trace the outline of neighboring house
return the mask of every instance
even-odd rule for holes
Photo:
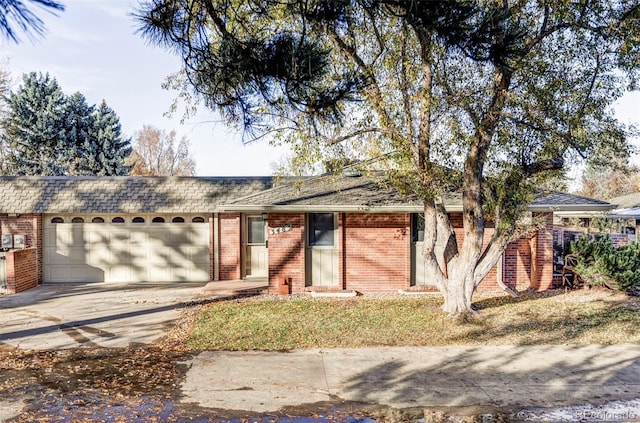
[[[25,234],[27,249],[7,254],[7,278],[12,280],[14,291],[40,283],[100,282],[266,280],[271,292],[277,292],[285,282],[291,293],[318,290],[350,290],[366,292],[432,290],[421,259],[422,226],[420,201],[403,195],[380,178],[355,175],[328,175],[275,185],[272,177],[0,177],[0,235]],[[589,210],[599,212],[611,210],[609,203],[566,194],[555,194],[540,198],[530,206],[531,214],[542,216],[547,225],[532,238],[522,239],[509,245],[496,269],[486,277],[479,288],[492,291],[500,287],[546,289],[553,285],[553,213]],[[457,233],[461,233],[461,198],[452,194],[444,201]]]
[[[634,193],[610,199],[607,201],[616,207],[612,210],[608,217],[624,223],[621,229],[627,232],[632,232],[637,236],[640,230],[640,193]]]

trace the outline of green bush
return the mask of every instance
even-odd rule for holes
[[[571,244],[571,253],[575,255],[577,263],[574,268],[576,273],[582,278],[587,285],[594,286],[604,286],[634,294],[640,294],[640,244],[635,242],[615,249],[610,239],[605,235],[596,234],[592,236],[584,235]]]

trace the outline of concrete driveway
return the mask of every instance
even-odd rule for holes
[[[197,299],[205,283],[175,283],[149,283],[125,284],[105,283],[54,285],[42,285],[19,294],[0,296],[0,348],[43,349],[60,349],[82,347],[127,347],[148,344],[163,336],[165,331],[179,315],[184,304]]]

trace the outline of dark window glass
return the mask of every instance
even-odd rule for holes
[[[142,217],[135,217],[132,219],[132,223],[144,223],[145,221],[146,220]]]
[[[71,222],[74,223],[84,223],[84,219],[81,217],[74,217]]]
[[[192,220],[193,223],[203,223],[205,222],[204,218],[200,217],[194,217]]]
[[[308,219],[309,233],[309,246],[334,246],[334,217],[333,213],[314,213],[309,215]]]
[[[172,223],[184,223],[185,221],[186,220],[182,217],[175,217],[172,219]]]
[[[64,223],[64,219],[59,217],[54,217],[53,219],[52,217],[51,223]]]
[[[91,222],[94,223],[103,223],[106,221],[101,217],[95,217],[93,218],[92,218]]]
[[[162,217],[155,217],[152,219],[152,223],[165,223],[165,219]]]
[[[124,218],[120,217],[115,217],[110,221],[113,223],[125,223],[125,222]]]
[[[424,214],[412,214],[412,242],[424,242],[424,227],[425,229]]]

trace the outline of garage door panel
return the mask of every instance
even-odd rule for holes
[[[107,247],[110,243],[110,235],[108,229],[104,227],[104,225],[91,224],[87,224],[85,228],[83,237],[85,242],[93,248],[103,247]]]
[[[55,263],[59,265],[65,265],[72,264],[68,251],[65,247],[60,249],[44,249],[43,259],[45,263]]]
[[[202,264],[209,263],[210,257],[210,252],[208,247],[185,246],[181,248],[183,252],[184,257],[185,257],[191,262],[197,264]]]
[[[113,262],[112,254],[107,245],[102,248],[97,248],[87,251],[87,258],[86,262],[90,265],[104,268],[108,268]]]
[[[129,282],[133,280],[132,278],[130,266],[118,265],[110,266],[107,276],[106,280],[112,282]]]
[[[112,246],[115,245],[128,245],[130,236],[129,237],[129,232],[124,230],[119,229],[111,232],[109,236],[109,241]]]
[[[130,217],[125,217],[125,223],[110,223],[111,218],[105,216],[105,223],[52,224],[50,218],[45,220],[44,235],[44,272],[45,282],[90,282],[94,281],[117,282],[156,281],[208,281],[210,264],[209,239],[209,225],[182,223],[151,223],[149,218],[142,224],[131,223]],[[85,221],[89,222],[93,216],[85,216]],[[71,216],[64,216],[65,221],[69,221]]]
[[[148,234],[139,228],[135,226],[129,234],[129,243],[132,245],[137,245],[139,246],[147,244],[149,238]]]
[[[208,229],[207,225],[199,224],[190,225],[189,229],[187,233],[188,237],[183,243],[188,243],[194,245],[208,246],[210,238]]]

